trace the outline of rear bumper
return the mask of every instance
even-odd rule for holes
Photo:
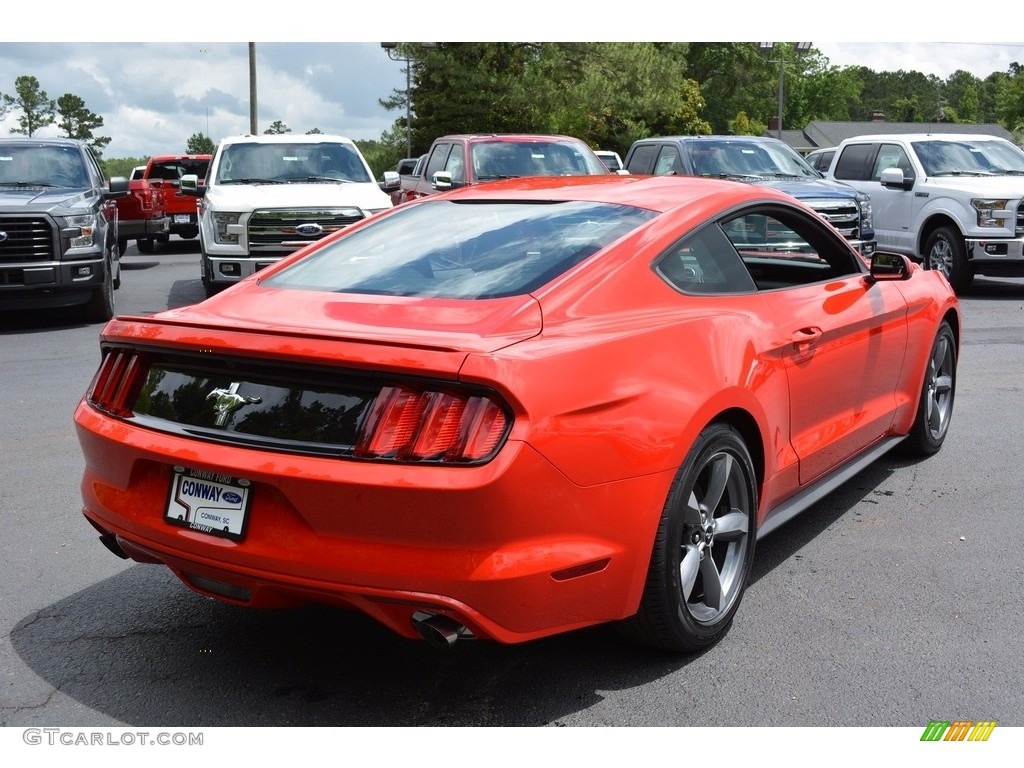
[[[125,239],[137,239],[169,233],[170,219],[166,216],[148,219],[128,220],[122,220],[118,222],[118,237]]]
[[[164,522],[172,463],[196,466],[195,443],[141,429],[110,418],[83,404],[74,415],[86,465],[82,483],[85,516],[103,533],[114,534],[125,553],[138,561],[164,563],[193,590],[234,604],[263,607],[315,602],[359,609],[405,637],[418,637],[411,617],[419,612],[444,614],[479,636],[510,644],[630,616],[639,604],[657,524],[673,473],[669,472],[584,488],[573,484],[525,443],[509,443],[493,462],[481,467],[398,467],[320,457],[283,456],[241,448],[210,445],[204,452],[200,469],[245,477],[252,482],[252,503],[244,540],[233,541]]]

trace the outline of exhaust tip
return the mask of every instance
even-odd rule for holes
[[[445,615],[419,612],[412,615],[412,622],[415,629],[426,642],[436,648],[447,649],[453,646],[460,636],[471,636],[470,631],[463,625]]]
[[[115,535],[111,533],[104,533],[99,536],[100,542],[111,552],[118,557],[125,560],[130,559],[128,554],[126,554],[119,544]]]

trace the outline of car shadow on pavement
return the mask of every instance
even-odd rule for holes
[[[37,677],[37,691],[6,691],[7,725],[18,725],[20,708],[36,723],[46,716],[38,708],[55,690],[116,723],[140,726],[535,726],[573,724],[573,715],[601,705],[604,691],[636,689],[684,670],[689,685],[712,684],[724,667],[732,670],[748,656],[735,632],[701,655],[682,656],[645,649],[621,639],[610,626],[601,626],[508,647],[487,641],[462,640],[446,651],[400,637],[360,614],[320,606],[283,610],[251,610],[219,603],[191,593],[163,566],[135,565],[22,619],[9,635],[14,650]],[[822,531],[858,509],[900,465],[883,459],[758,545],[752,579],[754,583],[790,558]],[[645,713],[636,725],[721,725],[694,695],[683,713]]]

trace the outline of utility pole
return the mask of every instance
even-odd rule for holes
[[[257,107],[256,63],[255,50],[255,42],[248,42],[249,58],[249,88],[250,110],[250,133],[254,135],[258,133]]]

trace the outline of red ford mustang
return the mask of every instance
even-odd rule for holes
[[[941,272],[923,270],[903,257],[879,254],[868,267],[831,226],[792,198],[762,187],[693,178],[609,176],[500,181],[431,197],[388,211],[319,242],[203,303],[146,317],[117,317],[101,333],[102,364],[74,416],[86,464],[82,486],[84,513],[113,553],[142,562],[163,563],[196,592],[245,606],[283,606],[315,601],[361,610],[402,635],[448,646],[464,635],[515,643],[608,621],[647,645],[688,652],[711,645],[726,632],[739,606],[757,542],[896,445],[919,455],[940,450],[953,409],[961,321],[957,300]]]

